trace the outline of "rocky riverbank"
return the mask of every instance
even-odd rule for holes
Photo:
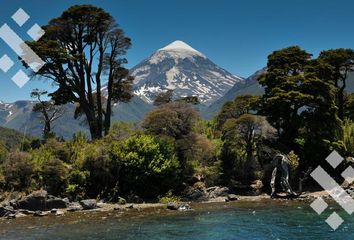
[[[182,211],[188,211],[193,210],[192,203],[213,203],[222,202],[224,203],[238,201],[259,201],[266,200],[270,198],[268,194],[262,194],[255,196],[241,196],[230,193],[229,189],[225,187],[211,187],[213,188],[204,189],[203,191],[195,189],[186,191],[180,202],[160,203],[127,203],[124,199],[120,199],[119,203],[108,203],[94,199],[87,199],[76,202],[69,201],[69,199],[56,197],[49,194],[43,190],[36,191],[26,196],[16,199],[10,199],[5,201],[0,204],[0,217],[8,219],[19,218],[27,216],[43,217],[44,216],[62,216],[70,212],[96,211],[109,212],[120,211],[141,210],[151,208],[155,208]],[[305,193],[295,199],[300,200],[310,200],[318,197],[327,198],[328,194],[324,191],[322,192]],[[278,194],[278,200],[285,201],[292,199],[285,195]]]
[[[137,204],[133,203],[128,203],[124,198],[119,198],[118,203],[107,203],[103,201],[98,201],[95,199],[86,199],[79,201],[71,201],[67,198],[62,198],[51,195],[43,190],[36,191],[26,196],[21,197],[11,196],[0,204],[0,216],[9,219],[27,216],[38,216],[40,217],[50,215],[60,216],[65,214],[67,212],[72,212],[90,210],[103,210],[101,211],[117,210],[139,208],[145,208],[153,206],[164,206],[171,210],[192,210],[187,202],[206,202],[210,201],[217,202],[235,201],[239,199],[235,194],[231,194],[227,187],[214,187],[201,190],[192,188],[186,190],[181,199],[180,203],[170,203],[166,204],[154,203],[141,203]]]

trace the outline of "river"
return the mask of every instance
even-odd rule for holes
[[[158,208],[138,210],[132,210],[121,212],[96,212],[68,213],[64,216],[58,217],[51,216],[41,217],[27,217],[10,220],[0,220],[0,239],[31,239],[35,240],[46,239],[134,239],[149,240],[153,239],[166,240],[186,239],[224,240],[238,239],[242,240],[255,239],[259,240],[274,239],[299,239],[303,240],[310,239],[332,240],[339,239],[354,239],[354,219],[341,210],[339,206],[333,204],[320,216],[309,207],[309,203],[290,201],[252,201],[229,203],[197,204],[191,205],[196,211],[182,212],[172,211]],[[335,232],[324,221],[330,214],[335,211],[346,220]]]

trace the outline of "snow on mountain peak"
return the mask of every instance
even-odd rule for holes
[[[172,58],[177,62],[182,59],[186,59],[187,58],[191,60],[192,60],[196,57],[206,58],[207,57],[200,52],[196,50],[184,42],[179,40],[177,40],[162,48],[157,50],[152,56],[150,60],[151,65],[152,64],[157,64],[161,61],[167,58]]]
[[[171,50],[175,51],[179,50],[192,51],[198,53],[199,53],[198,51],[191,47],[191,46],[180,40],[177,40],[162,48],[158,50],[163,50],[167,51]]]

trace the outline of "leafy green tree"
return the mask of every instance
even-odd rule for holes
[[[308,159],[307,161],[303,161],[300,167],[305,171],[311,166],[317,165],[319,160],[325,158],[329,153],[329,145],[331,145],[340,139],[342,135],[341,121],[338,116],[338,108],[336,105],[336,94],[328,74],[331,70],[330,66],[322,61],[315,59],[311,61],[304,74],[305,80],[301,86],[302,92],[311,97],[304,104],[299,114],[301,121],[301,126],[298,131],[300,133],[295,141],[298,147],[290,150],[295,150],[303,160]]]
[[[237,96],[234,101],[230,101],[225,103],[217,117],[217,126],[220,130],[221,129],[223,125],[228,119],[237,118],[244,114],[250,113],[255,111],[257,107],[258,101],[259,103],[259,98],[258,96],[246,95],[240,95],[242,96]]]
[[[50,95],[56,104],[64,104],[70,102],[74,102],[79,103],[80,107],[84,113],[89,126],[92,139],[97,139],[101,138],[103,133],[108,134],[110,128],[112,111],[112,103],[120,101],[129,101],[132,96],[131,91],[132,79],[129,75],[129,71],[121,66],[127,62],[124,56],[127,50],[131,45],[131,40],[125,36],[124,32],[117,24],[112,16],[101,8],[90,5],[75,5],[64,11],[61,16],[53,19],[44,27],[45,33],[40,40],[28,43],[31,47],[46,64],[34,75],[42,76],[53,81],[54,84],[58,86],[58,89]],[[105,89],[103,84],[104,79],[106,82]]]
[[[307,101],[311,99],[311,95],[305,93],[302,88],[303,84],[306,80],[304,73],[310,61],[311,55],[297,46],[282,49],[274,52],[268,56],[267,71],[259,79],[260,84],[265,87],[265,92],[262,97],[261,108],[261,114],[267,116],[271,124],[276,127],[280,136],[280,141],[284,142],[288,147],[293,148],[294,144],[294,140],[297,136],[299,127],[301,127],[301,120],[299,116],[300,109],[304,106]]]
[[[178,140],[190,135],[193,131],[193,129],[199,117],[197,113],[189,104],[182,102],[174,102],[162,105],[158,108],[151,112],[147,114],[142,124],[143,128],[144,128],[149,132],[158,135],[163,135],[172,137]]]
[[[183,170],[181,174],[186,177],[193,172],[188,162],[193,158],[193,153],[192,151],[196,136],[195,129],[196,124],[199,119],[199,115],[190,104],[183,102],[172,102],[160,106],[158,108],[147,114],[142,124],[143,128],[149,133],[156,135],[172,137],[176,140],[176,145],[177,155]]]
[[[354,49],[347,49],[341,48],[339,49],[334,49],[323,51],[319,54],[318,60],[329,65],[331,68],[329,79],[331,79],[336,89],[336,101],[338,109],[338,115],[341,120],[345,119],[344,118],[345,93],[345,89],[347,85],[347,79],[349,73],[354,71]]]
[[[242,149],[245,153],[245,159],[243,165],[243,179],[247,184],[255,178],[254,174],[257,167],[257,163],[255,157],[256,148],[259,143],[265,139],[276,139],[276,130],[266,121],[265,117],[255,115],[247,114],[242,114],[239,118],[235,119],[228,119],[224,125],[223,132],[223,137],[224,141],[231,141],[235,142],[238,147]]]

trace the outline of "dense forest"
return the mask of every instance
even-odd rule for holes
[[[39,41],[28,43],[47,64],[35,74],[49,79],[59,87],[55,92],[49,93],[36,89],[31,94],[39,100],[34,110],[43,115],[43,139],[23,138],[13,131],[0,129],[0,190],[4,192],[29,192],[43,188],[54,195],[75,199],[94,198],[116,201],[121,197],[132,199],[136,197],[153,200],[182,195],[187,186],[202,188],[218,185],[226,186],[237,194],[241,186],[245,189],[259,181],[263,183],[265,192],[269,191],[270,165],[275,152],[286,154],[290,161],[291,183],[296,191],[299,181],[305,172],[321,163],[332,150],[336,150],[349,161],[354,157],[354,94],[346,92],[348,74],[354,70],[354,51],[350,49],[336,49],[324,50],[316,57],[297,46],[292,46],[272,52],[268,57],[267,68],[257,81],[266,89],[262,96],[244,95],[224,104],[219,114],[210,121],[202,120],[197,110],[198,98],[191,96],[175,100],[172,90],[162,93],[155,99],[155,107],[140,124],[119,122],[111,123],[112,107],[114,103],[129,101],[132,97],[133,79],[123,65],[128,61],[123,57],[132,43],[108,12],[90,5],[72,6],[60,16],[50,21],[44,28],[46,33]],[[60,116],[60,104],[75,103],[77,107],[74,117],[84,116],[91,135],[87,136],[79,132],[69,140],[58,139],[51,131],[50,124]],[[41,100],[41,95],[50,95],[50,100]],[[102,87],[103,82],[108,83],[104,91]]]

